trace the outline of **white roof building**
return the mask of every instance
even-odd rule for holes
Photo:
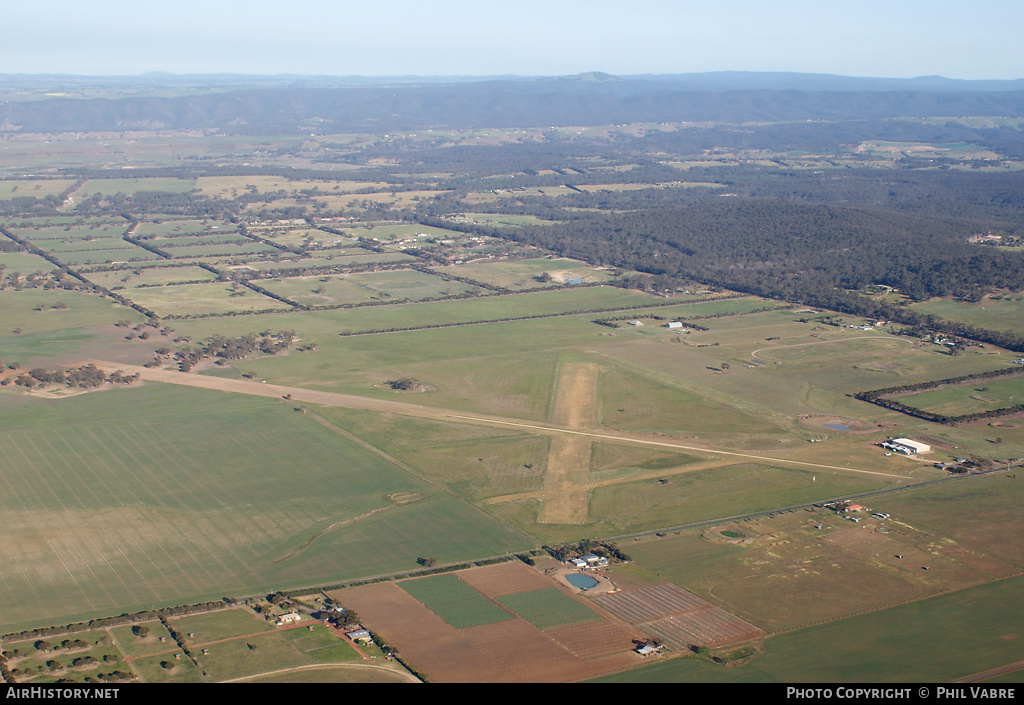
[[[931,445],[918,442],[905,438],[896,438],[882,443],[883,447],[887,447],[907,454],[914,453],[926,453],[931,451]]]

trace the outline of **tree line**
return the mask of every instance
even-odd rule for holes
[[[854,397],[861,400],[923,420],[946,425],[960,425],[1024,412],[1024,404],[1019,404],[1008,407],[960,415],[948,415],[931,412],[904,404],[893,397],[940,387],[957,385],[970,382],[1024,375],[1024,368],[1012,368],[984,372],[975,374],[879,389],[857,392]]]

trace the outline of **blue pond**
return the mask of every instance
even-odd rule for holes
[[[582,574],[574,573],[565,575],[566,579],[570,584],[579,589],[584,590],[591,588],[597,585],[598,581],[591,577]]]
[[[824,427],[831,428],[836,430],[845,431],[850,431],[851,429],[845,425],[839,424],[823,424]]]

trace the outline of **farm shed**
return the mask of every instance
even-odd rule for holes
[[[907,454],[916,453],[926,453],[931,451],[931,445],[918,442],[905,438],[899,438],[884,442],[883,441],[882,446]]]
[[[645,645],[639,647],[635,650],[639,655],[643,656],[647,656],[651,654],[658,653],[665,647],[661,646],[654,646],[645,644]]]
[[[372,638],[368,630],[361,628],[347,633],[344,635],[353,641],[359,641],[368,642],[372,640]]]
[[[683,324],[680,322],[670,322],[665,324],[665,327],[671,329],[678,329],[683,327]]]

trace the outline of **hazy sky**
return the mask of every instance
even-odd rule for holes
[[[932,75],[971,79],[1024,77],[1024,3],[1020,0],[652,0],[573,0],[517,0],[509,3],[490,0],[245,0],[35,0],[31,3],[3,0],[0,35],[0,73],[137,74],[146,72],[350,75],[564,75],[596,70],[614,74],[677,73],[730,70],[783,71],[889,77]]]

